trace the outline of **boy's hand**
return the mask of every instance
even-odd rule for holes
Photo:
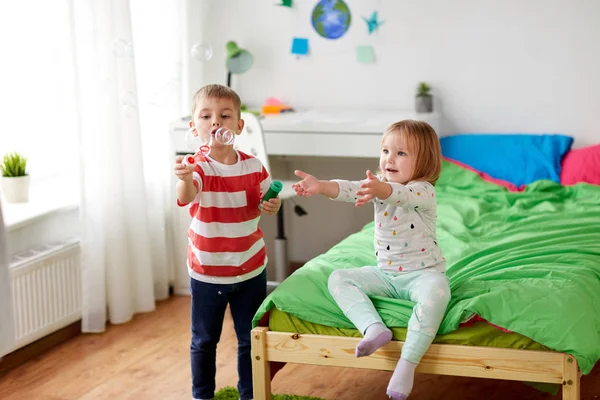
[[[261,211],[266,214],[268,215],[272,215],[276,214],[279,210],[281,205],[281,201],[277,196],[276,198],[272,198],[267,201],[263,201],[261,204]]]
[[[182,160],[184,159],[184,156],[177,156],[176,158],[176,162],[174,170],[175,170],[175,175],[181,180],[185,182],[191,182],[193,178],[193,167],[188,167],[182,164]]]
[[[357,206],[361,206],[369,202],[374,198],[385,199],[391,195],[392,191],[392,187],[387,183],[380,181],[377,177],[372,174],[370,170],[367,170],[366,173],[367,177],[367,181],[361,185],[361,190],[357,191],[355,195],[359,196],[355,204]]]
[[[303,180],[291,186],[293,188],[297,196],[308,197],[319,193],[319,180],[313,176],[297,169],[294,174]]]

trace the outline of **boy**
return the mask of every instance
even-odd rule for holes
[[[191,277],[191,323],[192,333],[191,348],[192,392],[194,400],[208,400],[214,398],[216,365],[216,349],[221,333],[225,311],[229,303],[238,342],[238,388],[241,400],[248,400],[253,398],[250,340],[251,321],[259,306],[266,296],[266,252],[262,232],[258,226],[261,213],[276,214],[280,207],[280,200],[276,198],[262,203],[259,210],[260,200],[271,184],[271,179],[259,159],[235,150],[232,146],[212,142],[209,154],[195,154],[196,165],[189,168],[182,164],[182,156],[176,158],[175,173],[179,180],[176,187],[178,206],[190,205],[192,220],[188,234],[188,270]],[[241,102],[239,96],[230,88],[219,85],[209,85],[202,88],[194,95],[190,128],[207,143],[212,131],[218,128],[226,128],[239,135],[244,127],[244,122],[241,118]]]

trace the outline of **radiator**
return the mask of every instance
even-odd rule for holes
[[[15,255],[11,261],[10,270],[15,321],[15,350],[75,322],[81,318],[81,280],[80,249],[78,240],[69,240],[26,251]]]

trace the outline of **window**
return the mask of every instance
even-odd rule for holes
[[[77,170],[79,165],[74,83],[74,71],[70,30],[68,2],[64,0],[24,0],[0,3],[0,47],[2,51],[2,66],[0,73],[0,156],[10,151],[19,151],[28,157],[28,168],[33,185],[69,175],[77,181]]]

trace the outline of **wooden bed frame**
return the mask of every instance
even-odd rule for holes
[[[562,385],[563,400],[580,400],[580,374],[576,359],[570,355],[556,352],[442,344],[432,344],[417,368],[417,372],[433,374],[551,383]],[[393,341],[370,356],[359,359],[355,357],[355,348],[360,338],[278,332],[271,331],[266,327],[256,327],[251,333],[253,372],[254,400],[271,400],[271,385],[270,362],[279,362],[386,370],[390,371],[394,370],[404,342]]]

